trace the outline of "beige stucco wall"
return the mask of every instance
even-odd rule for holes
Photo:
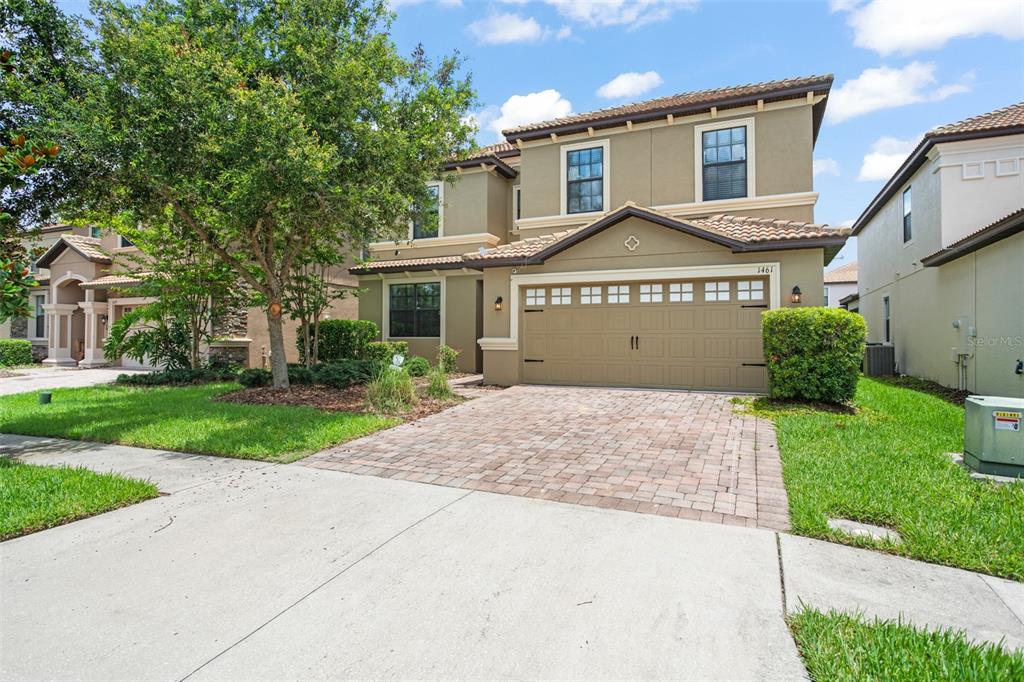
[[[867,294],[862,293],[860,310],[869,324],[869,341],[881,341],[883,333],[883,296],[890,296],[891,320],[897,365],[899,372],[932,380],[954,388],[958,385],[958,372],[954,357],[957,352],[970,354],[967,364],[967,390],[982,394],[1024,397],[1024,378],[1013,373],[1017,358],[1024,359],[1024,271],[1024,234],[1019,234],[941,266],[922,269]],[[954,320],[960,320],[960,329],[953,327]],[[969,336],[971,326],[976,332],[976,337]]]
[[[695,202],[695,177],[696,163],[695,126],[713,122],[702,120],[603,136],[597,133],[592,139],[595,144],[603,140],[609,140],[610,205],[604,208],[610,210],[630,200],[647,207]],[[731,116],[726,111],[713,121],[716,125],[744,118],[755,118],[754,153],[755,191],[757,196],[812,191],[812,111],[810,105]],[[526,147],[522,154],[524,172],[521,176],[524,218],[561,215],[561,161],[563,144],[576,144],[580,139]]]
[[[636,218],[630,218],[549,259],[546,264],[515,268],[517,274],[594,271],[594,282],[601,282],[603,271],[615,269],[645,269],[723,265],[742,263],[779,263],[781,305],[790,306],[789,293],[796,284],[805,292],[822,292],[824,256],[821,248],[733,254],[728,248]],[[485,383],[509,385],[520,382],[521,351],[489,350],[484,353]],[[500,294],[507,303],[510,299],[512,268],[486,269],[484,275],[484,301],[491,301]],[[512,315],[521,314],[506,304],[502,312],[484,309],[484,336],[501,338],[509,336]],[[635,236],[641,241],[635,252],[629,252],[622,243],[630,236]]]
[[[250,341],[248,348],[248,362],[250,367],[270,367],[267,354],[270,348],[269,333],[265,310],[259,307],[247,308],[246,334]],[[333,301],[325,313],[330,319],[358,319],[359,305],[354,296],[347,296],[339,301]],[[297,345],[299,323],[285,316],[283,320],[285,346],[287,362],[294,363],[300,361]]]

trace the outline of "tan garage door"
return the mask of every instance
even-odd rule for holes
[[[723,390],[760,391],[767,388],[761,338],[760,315],[768,306],[768,281],[756,278],[722,279],[710,280],[667,280],[659,282],[603,283],[525,287],[521,288],[523,343],[523,376],[526,383],[685,388]]]

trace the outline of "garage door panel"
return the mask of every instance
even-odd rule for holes
[[[543,361],[524,364],[524,381],[535,383],[575,384],[764,391],[766,384],[765,367],[743,365],[763,362],[761,335],[761,308],[742,308],[757,303],[737,301],[735,295],[739,290],[735,281],[731,283],[732,301],[703,302],[703,282],[696,280],[693,287],[695,301],[670,301],[666,285],[662,302],[639,302],[639,286],[630,284],[630,303],[609,303],[607,299],[608,285],[597,282],[591,286],[601,286],[605,296],[601,304],[582,304],[578,285],[573,286],[573,303],[546,307],[542,313],[524,313],[523,338],[524,358]]]

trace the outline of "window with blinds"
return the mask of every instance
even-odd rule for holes
[[[702,132],[703,178],[703,197],[704,201],[747,197],[747,165],[746,126]]]

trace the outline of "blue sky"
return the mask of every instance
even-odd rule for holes
[[[925,130],[1024,100],[1024,3],[1019,0],[833,0],[829,2],[740,2],[713,0],[391,0],[398,17],[393,30],[394,40],[404,52],[421,42],[432,56],[458,50],[466,59],[480,100],[475,112],[482,129],[477,139],[482,145],[499,140],[495,128],[685,91],[823,73],[836,75],[826,119],[817,141],[815,188],[820,194],[815,220],[836,225],[854,220]],[[88,4],[79,0],[61,0],[60,5],[69,12],[85,12]],[[852,243],[832,265],[841,265],[855,257]]]

